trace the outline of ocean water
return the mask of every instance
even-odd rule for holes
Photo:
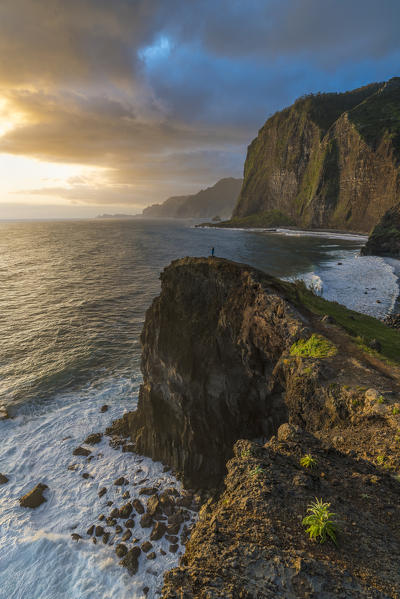
[[[112,547],[70,539],[72,532],[84,533],[104,510],[106,500],[117,501],[120,491],[111,484],[120,475],[127,476],[132,498],[143,485],[179,486],[178,481],[149,459],[111,449],[105,439],[95,448],[93,460],[72,457],[72,451],[92,432],[103,431],[110,422],[135,407],[141,378],[139,337],[147,307],[159,291],[159,272],[172,260],[186,255],[205,256],[213,245],[217,255],[253,265],[265,271],[287,279],[303,278],[325,297],[372,315],[383,316],[392,309],[398,293],[397,262],[357,255],[364,239],[357,236],[305,235],[291,231],[269,232],[194,228],[192,222],[130,220],[0,223],[0,404],[6,405],[13,418],[0,422],[0,471],[9,477],[9,483],[0,487],[0,599],[123,599],[144,597],[143,587],[150,587],[148,597],[158,597],[164,571],[178,564],[181,548],[177,554],[171,554],[164,539],[157,544],[157,559],[151,562],[141,555],[138,574],[132,578],[119,565]],[[40,481],[48,484],[47,502],[35,510],[19,508],[18,498]],[[143,542],[149,533],[137,526],[132,533]],[[104,486],[111,490],[100,501],[97,491]],[[109,411],[100,413],[100,406],[108,403]],[[66,470],[71,463],[77,463],[76,470]],[[82,472],[89,472],[90,479],[81,478]],[[158,555],[162,547],[166,556]]]

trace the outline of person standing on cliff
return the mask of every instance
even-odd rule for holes
[[[212,247],[211,252],[211,256],[214,257],[215,251],[214,247]]]

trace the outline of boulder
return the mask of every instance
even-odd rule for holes
[[[0,405],[0,420],[4,420],[9,418],[9,414],[7,409],[6,406],[2,405]]]
[[[130,483],[129,482],[126,478],[125,478],[121,476],[121,477],[117,479],[114,481],[114,485],[118,486],[122,486]]]
[[[141,546],[142,551],[145,553],[146,553],[152,549],[153,547],[152,543],[149,541],[145,541]]]
[[[146,513],[146,514],[143,515],[140,520],[140,524],[142,527],[143,528],[148,528],[152,526],[153,522],[151,515]]]
[[[47,485],[40,483],[35,486],[32,490],[19,499],[20,505],[23,507],[36,508],[46,501],[47,501],[43,494],[43,493],[48,487]]]
[[[73,451],[73,455],[78,456],[82,456],[86,457],[90,455],[91,453],[91,451],[87,449],[80,446]]]
[[[127,503],[119,509],[119,517],[125,519],[127,519],[130,515],[133,509],[131,504],[129,503]]]
[[[162,537],[165,533],[167,529],[166,525],[162,522],[156,522],[156,523],[153,528],[152,532],[150,536],[150,540],[158,540],[162,538]]]
[[[108,411],[108,405],[106,404],[105,403],[102,407],[101,405],[100,412],[104,413],[104,412]]]
[[[101,440],[103,435],[101,434],[103,433],[93,433],[88,436],[84,442],[86,444],[90,445],[94,445],[100,443]]]
[[[138,546],[134,546],[133,548],[128,551],[124,558],[120,561],[120,565],[125,566],[132,577],[137,572],[138,568],[138,559],[142,550]]]
[[[9,481],[8,477],[1,473],[0,474],[0,484],[5,484]]]
[[[106,493],[108,488],[104,487],[103,488],[102,487],[98,493],[99,498],[103,497]]]
[[[143,505],[139,499],[134,499],[132,502],[132,504],[134,508],[138,514],[143,514],[145,510]]]

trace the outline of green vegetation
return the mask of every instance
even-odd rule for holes
[[[379,404],[383,404],[385,401],[384,397],[381,395],[380,395],[377,400],[378,405]]]
[[[250,449],[246,449],[241,451],[241,457],[249,457],[253,456],[253,451]]]
[[[202,226],[206,225],[210,227],[229,228],[271,228],[281,226],[290,226],[295,224],[293,219],[279,210],[273,210],[265,211],[257,214],[253,214],[245,217],[234,217],[229,220],[215,223],[204,223],[197,226]]]
[[[320,539],[320,543],[324,543],[328,537],[337,545],[336,537],[339,527],[335,519],[336,514],[329,511],[330,503],[324,502],[320,499],[315,498],[315,501],[308,505],[307,512],[310,514],[304,518],[302,522],[303,526],[307,526],[306,532],[309,534],[309,538],[313,540]]]
[[[318,463],[316,459],[311,456],[311,454],[305,454],[300,460],[300,464],[302,467],[309,468],[314,468],[317,464]]]
[[[400,412],[400,411],[398,406],[393,406],[392,410],[392,414],[394,415],[398,415]]]
[[[385,461],[385,455],[378,455],[376,459],[377,464],[379,465],[383,465]]]
[[[297,282],[294,284],[280,282],[280,288],[283,288],[289,300],[300,308],[304,307],[314,313],[322,316],[327,315],[331,316],[335,319],[336,323],[342,326],[349,334],[355,338],[363,339],[364,343],[360,348],[364,351],[376,356],[383,357],[392,362],[396,363],[400,363],[400,335],[398,331],[389,327],[382,322],[370,316],[355,312],[336,302],[330,302],[312,293],[303,282]],[[365,345],[374,339],[378,340],[382,348],[379,354]]]
[[[337,347],[321,335],[314,334],[307,340],[301,339],[293,344],[290,350],[290,354],[293,356],[297,356],[317,358],[322,358],[332,356],[337,353]]]

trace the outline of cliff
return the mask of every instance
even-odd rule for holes
[[[155,204],[144,209],[142,214],[146,217],[194,218],[211,218],[218,216],[221,218],[229,218],[231,215],[239,194],[243,179],[225,178],[220,180],[214,185],[195,194],[183,196],[175,196],[167,199],[161,204]]]
[[[400,78],[394,78],[385,83],[376,83],[347,93],[314,95],[301,98],[288,108],[271,116],[248,148],[242,189],[233,214],[234,220],[278,210],[297,226],[307,228],[330,228],[368,232],[375,226],[384,213],[400,199],[399,157],[400,149]]]
[[[387,211],[373,230],[366,244],[361,251],[361,255],[383,255],[392,256],[398,258],[400,257],[400,202]]]
[[[143,380],[137,410],[116,421],[109,433],[129,434],[137,451],[167,463],[180,473],[185,485],[200,489],[207,498],[178,568],[166,573],[162,598],[298,599],[302,598],[398,599],[400,586],[400,478],[400,336],[381,322],[316,296],[300,284],[285,283],[251,267],[216,258],[186,258],[173,262],[161,274],[162,290],[147,312],[142,337],[143,351],[142,364]],[[309,539],[302,521],[315,497],[328,503],[337,527],[337,546],[331,541],[322,544]]]

